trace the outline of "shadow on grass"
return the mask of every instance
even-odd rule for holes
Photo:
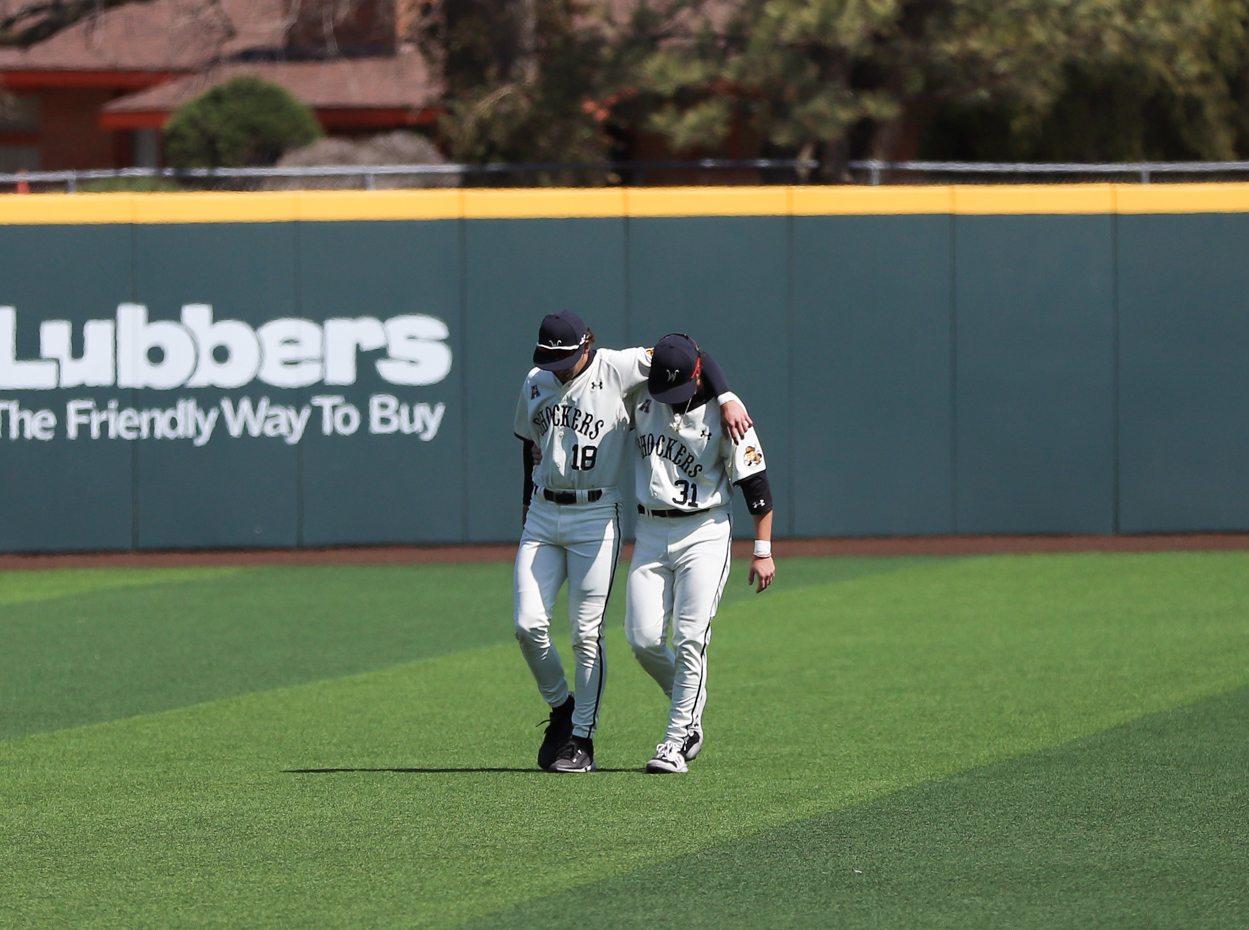
[[[494,767],[464,767],[452,768],[393,767],[389,768],[318,768],[282,770],[284,774],[320,774],[365,773],[428,774],[508,773],[516,773],[536,775],[547,775],[554,774],[534,768]],[[597,768],[596,773],[644,773],[641,768]]]

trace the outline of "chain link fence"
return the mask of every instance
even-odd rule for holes
[[[854,160],[835,168],[811,159],[702,160],[599,163],[342,165],[295,167],[172,169],[168,168],[0,173],[0,191],[16,192],[150,190],[223,190],[246,191],[316,189],[408,189],[438,187],[561,187],[798,184],[848,183],[860,185],[978,183],[1071,183],[1108,182],[1139,183],[1242,180],[1249,176],[1249,161],[1214,162],[1072,163],[1000,163]]]

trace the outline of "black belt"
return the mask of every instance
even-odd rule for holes
[[[653,510],[649,510],[639,504],[637,508],[639,514],[655,517],[664,518],[668,518],[683,517],[708,513],[711,508],[707,508],[687,511],[675,509]]]
[[[553,491],[549,489],[542,489],[543,497],[548,501],[559,504],[565,505],[577,503],[577,492],[565,491]],[[602,489],[593,489],[586,492],[586,503],[594,503],[601,499],[603,494]]]

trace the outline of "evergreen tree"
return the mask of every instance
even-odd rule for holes
[[[735,127],[747,126],[782,151],[821,155],[835,178],[847,156],[887,158],[958,154],[964,157],[1074,157],[1094,159],[1156,156],[1226,158],[1235,155],[1245,136],[1245,3],[1241,0],[741,0],[727,4],[687,0],[681,13],[691,25],[686,34],[659,47],[641,66],[643,85],[662,99],[649,121],[679,149],[722,146]]]
[[[658,20],[643,4],[616,23],[605,10],[580,0],[441,0],[430,4],[419,46],[445,75],[447,111],[439,126],[450,159],[472,163],[499,162],[601,162],[608,158],[629,115],[638,68],[654,47],[653,27]],[[555,171],[539,178],[540,183],[567,183],[573,178]],[[600,174],[579,181],[603,181]]]

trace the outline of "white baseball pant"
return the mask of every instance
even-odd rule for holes
[[[553,708],[564,703],[570,693],[562,662],[549,632],[556,595],[566,578],[569,584],[569,616],[575,663],[575,709],[572,720],[574,735],[591,738],[597,725],[606,671],[603,637],[604,617],[621,550],[619,497],[590,504],[554,504],[536,495],[528,513],[515,564],[514,583],[514,613],[516,636],[543,697]]]
[[[707,651],[711,635],[711,624],[730,571],[732,531],[728,507],[712,509],[707,515],[666,518],[638,516],[635,549],[628,578],[625,622],[626,636],[638,660],[672,700],[665,740],[680,744],[700,726],[707,695]],[[672,648],[666,643],[671,632]]]

